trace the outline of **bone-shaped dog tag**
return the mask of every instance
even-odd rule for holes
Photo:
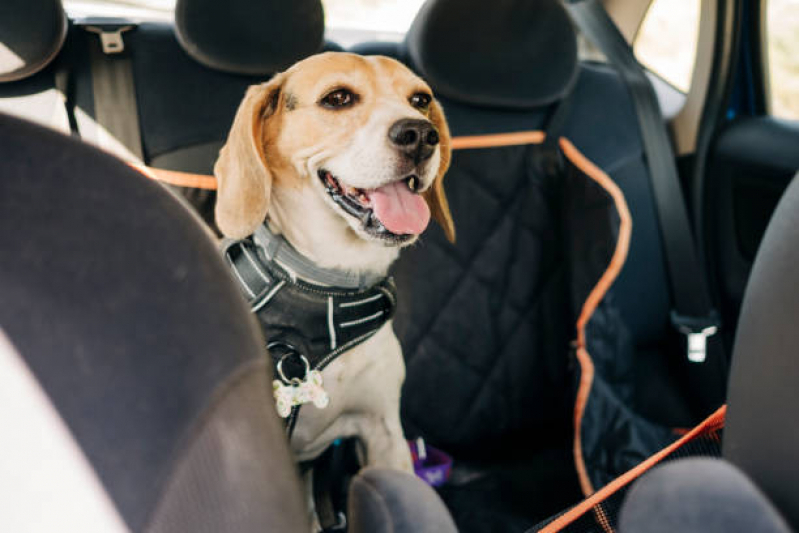
[[[317,408],[324,409],[329,403],[329,397],[323,386],[323,379],[321,373],[317,370],[310,371],[310,366],[305,357],[301,356],[305,366],[305,376],[302,380],[298,378],[287,380],[282,370],[282,358],[277,367],[278,373],[283,380],[277,379],[273,381],[273,393],[276,403],[277,413],[283,418],[289,417],[293,407],[312,402]]]

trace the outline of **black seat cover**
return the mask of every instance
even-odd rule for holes
[[[774,503],[795,530],[799,528],[799,428],[796,421],[799,408],[799,268],[799,180],[795,179],[786,192],[774,214],[759,249],[748,283],[738,326],[731,371],[728,400],[729,410],[723,450],[725,457],[746,472]]]
[[[59,134],[15,119],[0,115],[0,284],[0,326],[44,389],[81,448],[130,531],[308,531],[299,485],[271,399],[270,377],[259,332],[213,244],[193,217],[160,187],[117,160]]]

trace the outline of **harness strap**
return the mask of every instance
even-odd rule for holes
[[[260,265],[256,249],[250,240],[243,241],[227,241],[223,243],[225,257],[228,262],[251,309],[255,313],[270,301],[285,283]]]

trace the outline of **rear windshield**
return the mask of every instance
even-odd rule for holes
[[[401,35],[406,32],[419,8],[425,0],[323,0],[327,26],[332,29],[349,29],[365,31],[381,34],[392,34]],[[176,0],[65,0],[64,4],[71,17],[99,16],[120,17],[145,20],[172,20]]]

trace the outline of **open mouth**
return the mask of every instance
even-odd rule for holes
[[[331,199],[347,214],[359,220],[364,231],[370,235],[397,244],[407,242],[423,231],[429,221],[430,213],[426,203],[419,194],[421,182],[418,176],[412,175],[405,178],[374,189],[363,189],[351,187],[344,184],[330,172],[321,168],[317,173]]]

